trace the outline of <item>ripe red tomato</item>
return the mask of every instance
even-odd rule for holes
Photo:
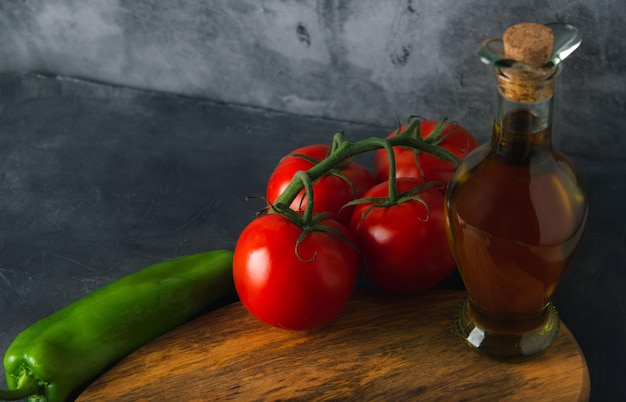
[[[411,177],[429,181],[439,181],[445,184],[439,188],[444,192],[451,177],[457,166],[451,162],[442,160],[431,154],[424,152],[419,153],[418,158],[423,174],[420,170],[415,160],[415,149],[396,146],[393,149],[396,161],[396,177]],[[441,133],[439,146],[449,151],[461,160],[475,148],[479,145],[478,141],[463,127],[455,123],[450,123]],[[377,150],[375,155],[373,173],[376,182],[381,182],[389,180],[389,161],[386,149]],[[421,120],[420,125],[421,138],[425,138],[431,134],[439,122],[434,120]],[[388,135],[388,138],[395,136],[396,130]],[[407,126],[401,126],[401,133],[405,130]]]
[[[272,213],[257,217],[244,229],[237,242],[234,253],[233,272],[236,289],[241,302],[250,313],[258,319],[270,325],[284,329],[303,330],[319,327],[325,324],[337,315],[348,301],[355,286],[360,258],[359,254],[355,247],[334,234],[321,231],[311,231],[298,246],[296,256],[296,242],[303,232],[301,228],[280,214]],[[327,217],[319,223],[335,230],[348,239],[354,239],[346,227],[331,217]]]
[[[339,217],[340,221],[347,225],[350,219],[352,208],[341,209],[346,203],[359,197],[375,184],[371,174],[364,166],[352,161],[341,168],[340,172],[350,180],[351,184],[336,175],[330,174],[318,179],[313,185],[314,199],[314,213],[329,212]],[[295,150],[280,161],[269,178],[266,190],[266,197],[268,201],[273,203],[284,190],[291,181],[295,173],[301,170],[306,171],[313,167],[315,163],[292,154],[305,155],[317,161],[323,160],[328,154],[331,146],[320,144],[303,147]],[[294,200],[290,207],[296,211],[304,211],[307,203],[303,190]]]
[[[448,245],[446,234],[444,210],[444,196],[432,186],[422,190],[417,194],[428,204],[428,210],[420,201],[410,200],[387,207],[379,207],[370,209],[371,203],[358,204],[353,212],[350,229],[354,236],[358,247],[367,261],[365,275],[374,283],[384,289],[399,293],[413,293],[425,290],[434,286],[445,279],[455,269],[455,263]],[[412,178],[399,178],[397,182],[398,191],[402,193],[423,184],[421,180]],[[388,197],[388,181],[377,185],[365,194],[363,198],[376,197]]]

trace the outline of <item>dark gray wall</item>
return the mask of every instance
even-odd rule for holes
[[[480,40],[501,34],[508,25],[523,21],[547,22],[566,21],[581,29],[584,40],[582,48],[567,62],[558,90],[556,142],[566,153],[622,157],[626,124],[622,117],[626,100],[625,3],[621,0],[574,1],[564,0],[530,0],[510,2],[439,0],[349,1],[245,0],[223,1],[199,0],[2,0],[0,7],[0,71],[34,71],[81,77],[122,85],[166,91],[222,101],[335,119],[392,126],[398,114],[403,120],[413,113],[434,118],[448,117],[459,121],[485,140],[489,134],[494,81],[489,70],[473,54]]]

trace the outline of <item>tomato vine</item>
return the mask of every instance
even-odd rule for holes
[[[413,135],[414,130],[419,130],[420,119],[411,118],[406,130],[390,138],[384,138],[372,137],[355,142],[347,141],[341,132],[334,135],[332,148],[327,157],[305,172],[312,182],[329,173],[344,161],[357,155],[383,148],[390,150],[395,146],[409,147],[419,151],[429,153],[441,159],[449,161],[455,164],[459,164],[459,159],[452,153],[428,141]],[[305,187],[301,179],[295,177],[276,200],[275,205],[289,205]],[[270,213],[279,212],[283,208],[270,208]],[[395,174],[394,163],[390,163],[391,173]],[[393,152],[390,152],[390,161],[393,161]]]

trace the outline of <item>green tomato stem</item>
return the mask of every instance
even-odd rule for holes
[[[294,175],[294,179],[300,183],[301,183],[305,190],[306,199],[307,203],[306,204],[302,222],[303,226],[308,226],[311,224],[313,217],[314,197],[312,181],[309,175],[306,171],[299,171]]]
[[[328,156],[306,172],[309,179],[313,182],[327,174],[345,159],[361,154],[383,148],[398,146],[407,147],[432,154],[440,159],[449,161],[458,166],[459,159],[454,155],[448,151],[436,145],[431,144],[420,138],[413,137],[408,129],[403,132],[390,138],[384,138],[372,137],[356,142],[350,142],[345,140],[342,133],[338,133],[334,136],[332,149]],[[304,187],[304,184],[301,178],[295,177],[275,201],[275,204],[290,205]],[[393,168],[395,178],[395,165],[394,160],[390,160],[390,172]],[[397,191],[394,184],[394,191]],[[271,209],[270,212],[276,212]]]
[[[399,197],[399,193],[396,184],[396,172],[395,153],[393,152],[393,148],[389,143],[389,141],[384,141],[383,144],[388,156],[389,164],[388,189],[388,199],[395,203]]]

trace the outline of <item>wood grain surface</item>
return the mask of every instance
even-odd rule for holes
[[[286,331],[270,327],[256,320],[238,303],[207,313],[166,334],[133,353],[106,372],[81,394],[78,401],[201,401],[224,400],[381,400],[461,401],[480,400],[519,401],[588,401],[590,388],[589,375],[585,359],[570,331],[563,324],[553,347],[533,357],[511,361],[501,361],[478,354],[465,346],[453,329],[454,312],[465,293],[457,291],[433,291],[412,297],[393,297],[373,291],[358,291],[338,318],[322,329],[303,332]]]

